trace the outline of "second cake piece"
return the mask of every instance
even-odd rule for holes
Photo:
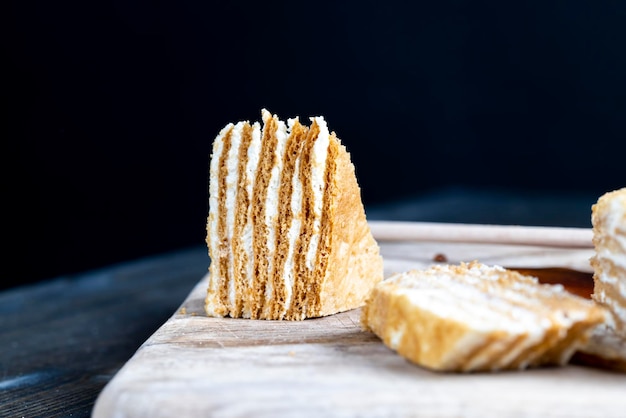
[[[387,346],[418,365],[434,370],[462,372],[519,369],[544,365],[564,365],[586,340],[591,329],[605,319],[605,310],[590,301],[569,293],[561,286],[538,284],[538,279],[496,266],[489,266],[476,262],[467,264],[435,266],[423,271],[412,271],[395,275],[375,287],[362,312],[362,324],[380,337]]]
[[[594,269],[594,291],[592,298],[607,308],[611,314],[609,327],[626,339],[626,188],[605,193],[592,208],[593,241],[595,249],[595,255],[591,258],[591,263]]]

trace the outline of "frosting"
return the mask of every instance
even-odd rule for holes
[[[286,143],[290,133],[286,125],[283,121],[278,121],[277,128],[275,134],[276,138],[275,157],[275,163],[271,170],[268,185],[265,206],[265,223],[268,233],[266,244],[268,257],[268,271],[276,276],[274,269],[274,259],[276,248],[276,220],[278,215],[279,191],[286,147]],[[273,283],[271,279],[267,281],[265,289],[265,295],[266,301],[265,305],[266,309],[270,307],[273,293]],[[271,116],[265,109],[263,115],[264,124],[267,124]]]
[[[207,228],[209,243],[209,247],[215,251],[218,247],[217,225],[218,211],[218,185],[219,163],[223,150],[223,140],[227,133],[233,128],[234,124],[230,123],[220,131],[213,144],[210,166],[210,178],[214,180],[209,183],[209,218]],[[219,263],[211,263],[211,273],[209,281],[209,290],[214,293],[219,286],[220,278]],[[217,315],[213,301],[208,299],[207,301],[206,308],[208,314]],[[211,256],[217,255],[212,253]]]
[[[300,163],[299,155],[295,163],[294,173],[292,179],[292,193],[290,207],[292,213],[292,217],[287,236],[288,242],[288,249],[285,263],[283,276],[285,283],[285,305],[283,310],[280,314],[281,318],[291,304],[294,284],[294,262],[295,246],[300,235],[301,227],[302,191],[302,185],[299,177]],[[290,127],[293,127],[294,120],[289,120]]]
[[[323,201],[323,197],[325,189],[325,175],[327,155],[330,138],[327,125],[323,117],[315,117],[310,120],[317,122],[320,130],[318,136],[315,141],[311,161],[311,179],[313,195],[313,212],[314,216],[312,228],[312,235],[308,251],[306,257],[306,265],[309,270],[313,270],[320,237],[319,235],[321,220]]]
[[[226,168],[227,172],[226,179],[226,194],[225,198],[226,216],[226,239],[228,243],[232,242],[234,230],[237,188],[239,177],[238,167],[239,157],[239,152],[244,124],[243,122],[239,122],[233,128],[231,135],[231,143],[226,162]],[[235,306],[236,292],[234,274],[234,255],[232,251],[229,251],[228,274],[230,278],[228,285],[229,303],[231,307]]]

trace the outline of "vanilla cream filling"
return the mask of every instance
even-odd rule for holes
[[[227,156],[226,165],[227,172],[226,179],[226,194],[225,198],[226,218],[226,239],[230,246],[233,238],[234,232],[236,201],[239,177],[239,151],[242,138],[242,134],[244,126],[244,122],[239,122],[234,127],[231,134],[231,145]],[[228,275],[230,279],[228,284],[229,304],[231,309],[235,306],[236,300],[236,287],[234,277],[234,256],[233,251],[229,251],[228,256]]]
[[[465,323],[477,332],[487,333],[505,329],[509,332],[520,334],[526,331],[528,326],[537,327],[536,317],[531,311],[519,310],[514,319],[506,314],[506,310],[515,308],[500,300],[494,299],[468,286],[457,286],[451,284],[445,288],[419,289],[399,289],[398,294],[407,296],[411,303],[443,319]]]
[[[617,194],[616,196],[609,201],[609,207],[607,215],[605,216],[606,220],[607,228],[610,232],[616,234],[616,235],[620,232],[625,232],[626,225],[624,225],[623,220],[625,216],[626,208],[626,193]]]
[[[620,296],[626,298],[626,280],[625,280],[619,276],[609,274],[609,270],[611,265],[615,266],[623,271],[626,271],[626,252],[624,255],[612,253],[608,251],[604,250],[599,252],[596,258],[600,263],[601,267],[596,273],[596,280],[606,285],[608,285],[616,289]]]
[[[487,339],[487,335],[482,333],[473,332],[469,332],[459,339],[456,344],[455,349],[449,351],[442,356],[441,363],[443,368],[454,367],[454,363],[457,363],[459,358],[466,358],[475,347],[485,346]],[[485,362],[485,358],[488,353],[472,358],[470,362],[464,365],[463,369],[468,371],[482,366]]]
[[[566,294],[563,285],[538,286],[538,281],[534,278],[529,277],[522,281],[503,284],[498,280],[502,278],[500,274],[506,270],[499,266],[488,266],[482,265],[468,269],[464,276],[464,281],[473,285],[488,293],[496,293],[500,299],[506,300],[509,306],[509,313],[514,316],[521,309],[539,312],[549,310],[549,318],[560,326],[569,327],[576,321],[583,320],[586,316],[585,310],[570,309],[566,314],[560,310],[551,310],[544,301],[551,299],[560,294]]]
[[[622,298],[626,299],[626,281],[622,280],[618,277],[612,276],[604,271],[599,274],[596,274],[596,279],[600,282],[606,286],[610,287],[616,291]]]
[[[401,328],[390,330],[388,334],[388,343],[390,348],[397,350],[404,336],[406,329],[405,323],[401,325],[403,325]],[[427,345],[429,342],[425,340],[422,344]],[[429,347],[424,347],[427,349]]]
[[[290,205],[292,216],[287,234],[288,246],[284,268],[283,276],[285,292],[285,304],[283,310],[278,314],[282,318],[291,305],[294,285],[294,257],[296,244],[301,232],[302,189],[302,185],[300,180],[299,173],[301,162],[300,156],[298,156],[295,162],[294,170],[291,181],[292,183],[292,192]],[[288,120],[289,128],[291,130],[297,118]]]
[[[626,323],[626,307],[621,306],[616,299],[611,298],[606,295],[605,291],[601,291],[598,298],[598,302],[602,303],[610,307],[610,309],[614,315],[618,317],[622,322]]]
[[[596,273],[596,280],[615,289],[622,298],[626,298],[626,280],[622,277],[609,274],[610,265],[612,265],[626,272],[626,224],[624,223],[626,208],[626,194],[620,194],[611,199],[604,220],[603,232],[605,236],[610,236],[617,242],[619,247],[617,251],[611,251],[606,248],[596,248],[597,253],[596,258],[600,263],[600,269]],[[622,318],[626,318],[626,313],[623,312],[617,315]]]
[[[314,269],[320,237],[319,233],[320,229],[323,203],[323,197],[325,189],[325,175],[328,149],[330,138],[328,127],[323,117],[310,118],[319,125],[319,134],[314,143],[311,161],[311,179],[313,195],[313,215],[312,236],[306,256],[306,267],[310,270]]]
[[[604,230],[605,235],[609,235],[619,243],[621,253],[611,253],[607,250],[602,254],[606,254],[606,258],[613,260],[615,264],[622,267],[626,266],[626,224],[623,222],[626,217],[626,193],[623,196],[619,195],[615,198],[610,200],[608,212],[605,216],[605,226]]]
[[[595,278],[604,284],[611,285],[620,285],[620,279],[618,276],[609,274],[608,271],[610,268],[611,264],[621,267],[611,259],[611,257],[606,255],[601,252],[596,258],[600,263],[602,267],[602,271],[596,272]]]
[[[623,270],[626,270],[626,240],[620,237],[616,237],[614,238],[620,242],[621,249],[623,252],[618,252],[610,251],[607,249],[600,249],[597,253],[596,258],[604,264],[605,260],[617,267]],[[616,281],[619,281],[619,277],[614,277],[606,274],[602,274],[602,280],[613,283]]]
[[[218,219],[218,212],[219,164],[223,150],[223,141],[225,136],[234,125],[230,123],[220,131],[213,144],[210,166],[210,177],[212,180],[209,184],[209,204],[208,237],[211,256],[216,256],[219,241],[217,229]],[[209,288],[211,292],[217,292],[221,279],[221,273],[219,270],[219,263],[212,259],[211,262],[211,273],[209,279]],[[216,315],[212,301],[207,300],[207,310],[209,314]]]
[[[255,122],[252,126],[252,136],[251,141],[247,150],[247,163],[245,167],[245,175],[246,181],[244,186],[250,201],[246,209],[247,213],[246,222],[242,230],[242,243],[245,253],[248,254],[247,275],[248,288],[252,287],[254,279],[254,264],[253,241],[252,204],[253,189],[256,181],[256,172],[259,164],[261,144],[261,130],[259,122]],[[251,314],[250,307],[244,303],[241,315],[245,318],[250,318]]]
[[[266,208],[264,221],[267,228],[268,234],[266,243],[268,256],[267,257],[269,277],[265,289],[265,310],[270,309],[273,292],[273,280],[276,273],[274,267],[274,260],[276,249],[276,221],[278,216],[279,196],[279,192],[286,148],[286,144],[290,133],[285,123],[279,120],[275,134],[276,138],[275,157],[276,162],[272,168],[270,174],[265,204]],[[263,121],[267,125],[272,116],[268,111],[263,110]]]
[[[212,249],[216,251],[219,240],[217,235],[218,213],[219,206],[218,199],[219,177],[219,165],[223,149],[223,141],[226,134],[234,125],[231,123],[221,130],[213,145],[213,151],[211,156],[210,171],[210,177],[212,180],[209,185],[209,239]]]

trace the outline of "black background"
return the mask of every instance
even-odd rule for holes
[[[3,287],[32,282],[184,247],[203,244],[207,206],[207,172],[212,139],[228,121],[259,120],[264,106],[281,117],[323,115],[352,153],[366,207],[453,185],[553,193],[584,192],[596,195],[626,185],[624,164],[626,147],[626,3],[620,1],[514,2],[448,1],[224,2],[83,1],[79,2],[12,2],[3,14],[3,192],[4,254]]]

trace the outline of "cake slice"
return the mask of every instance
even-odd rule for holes
[[[617,334],[626,337],[626,188],[617,190],[606,193],[599,198],[596,204],[592,206],[593,241],[595,253],[591,260],[591,264],[594,270],[594,291],[591,297],[599,303],[607,307],[612,314],[610,319],[607,323],[608,327],[614,329]]]
[[[585,343],[592,328],[604,320],[605,311],[592,301],[567,293],[562,286],[540,284],[536,278],[505,269],[499,266],[488,266],[474,261],[457,265],[437,265],[425,270],[415,270],[395,275],[375,286],[362,311],[362,325],[376,334],[389,347],[416,364],[434,370],[463,372],[520,369],[545,365],[561,365],[567,363],[576,350]]]
[[[323,117],[312,117],[310,126],[303,125],[296,117],[285,122],[263,108],[262,113],[263,124],[246,122],[230,123],[221,130],[214,142],[210,165],[209,210],[206,240],[211,261],[205,309],[208,316],[298,320],[332,314],[361,306],[372,287],[383,278],[383,265],[379,250],[367,223],[353,164],[348,153],[335,134],[330,132]]]

